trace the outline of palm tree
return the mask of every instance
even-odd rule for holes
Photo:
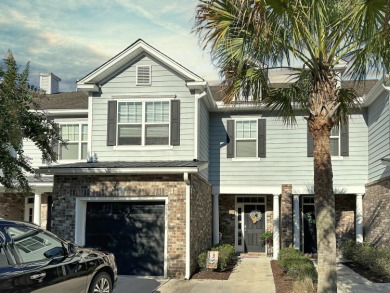
[[[262,103],[284,120],[285,124],[295,124],[297,111],[304,111],[314,143],[314,185],[318,248],[318,292],[337,292],[335,217],[335,204],[333,189],[333,176],[330,152],[330,130],[341,122],[347,123],[350,109],[357,106],[358,100],[353,90],[338,88],[340,73],[337,69],[338,64],[345,63],[344,77],[360,82],[364,80],[369,72],[381,73],[389,70],[390,51],[389,47],[390,37],[389,23],[390,7],[390,0],[291,0],[200,0],[196,8],[195,25],[194,29],[203,45],[203,49],[210,49],[212,58],[222,77],[221,89],[225,103],[231,103],[240,92],[250,94],[256,103]],[[297,73],[287,88],[273,89],[269,87],[268,71],[276,67],[287,67]],[[301,66],[291,66],[293,60],[298,60]]]

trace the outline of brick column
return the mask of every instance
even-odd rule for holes
[[[292,188],[292,184],[282,184],[281,207],[281,248],[289,247],[293,247],[293,207]]]

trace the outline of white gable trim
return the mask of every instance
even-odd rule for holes
[[[124,50],[77,82],[77,88],[82,89],[88,87],[90,91],[97,91],[96,85],[102,80],[111,74],[118,70],[124,66],[132,60],[141,54],[145,52],[158,60],[183,76],[188,80],[199,81],[204,81],[204,80],[184,67],[178,63],[174,61],[162,53],[149,45],[142,40],[139,40]],[[95,85],[95,89],[92,85],[91,84]]]

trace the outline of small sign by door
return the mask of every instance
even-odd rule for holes
[[[208,251],[207,258],[207,263],[206,267],[209,269],[217,269],[218,261],[218,256],[219,252],[217,251]]]

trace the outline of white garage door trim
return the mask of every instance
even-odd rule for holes
[[[168,198],[166,197],[108,197],[76,197],[75,218],[75,244],[81,246],[85,246],[85,236],[86,218],[87,202],[138,202],[159,201],[164,202],[165,206],[165,221],[164,250],[164,277],[167,278],[167,271],[168,231]]]

